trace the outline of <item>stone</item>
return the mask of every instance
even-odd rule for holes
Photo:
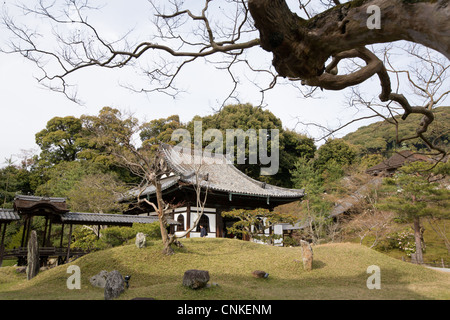
[[[313,251],[311,246],[307,241],[301,240],[300,242],[301,248],[302,258],[304,270],[309,271],[313,270],[312,269],[313,259]]]
[[[26,271],[27,267],[23,266],[19,266],[21,267],[16,267],[16,273],[22,274],[20,273],[26,273]]]
[[[146,244],[146,235],[144,233],[140,232],[136,234],[136,238],[135,243],[137,248],[144,248]]]
[[[50,268],[56,267],[58,263],[58,259],[56,258],[50,258],[49,260],[48,258],[47,266]]]
[[[184,273],[183,280],[183,285],[188,287],[192,289],[199,289],[205,287],[210,278],[209,273],[208,271],[202,270],[190,269],[192,270],[188,270]]]
[[[176,240],[172,243],[177,247],[180,248],[184,248],[184,246],[180,241]]]
[[[104,290],[104,294],[105,300],[112,300],[120,296],[120,295],[125,289],[125,282],[123,277],[118,270],[114,270],[110,272],[109,272],[107,276]]]
[[[39,272],[40,267],[39,260],[39,249],[37,241],[37,235],[35,230],[32,230],[31,233],[30,238],[28,242],[27,263],[26,273],[27,275],[27,280],[30,280],[36,276]]]
[[[256,270],[252,272],[252,274],[255,278],[259,278],[264,279],[268,278],[269,274],[264,271],[258,270]]]
[[[89,280],[92,286],[101,288],[105,288],[106,283],[106,279],[108,275],[108,273],[106,270],[102,270],[99,274],[92,276]]]
[[[212,282],[211,284],[207,284],[206,287],[207,288],[215,287],[219,287],[219,284],[218,283]]]

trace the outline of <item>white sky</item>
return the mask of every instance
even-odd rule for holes
[[[39,72],[35,65],[18,55],[0,54],[0,166],[4,164],[4,159],[20,153],[24,149],[38,148],[34,140],[35,134],[46,126],[47,121],[56,116],[65,116],[72,115],[78,117],[83,114],[97,114],[102,107],[109,106],[132,112],[141,119],[149,120],[178,114],[183,122],[190,121],[194,115],[210,115],[229,92],[224,89],[231,88],[232,84],[225,73],[218,73],[212,68],[207,68],[201,63],[187,67],[180,76],[179,83],[188,92],[175,99],[162,94],[151,95],[137,94],[119,86],[119,82],[129,82],[138,77],[135,71],[131,68],[115,71],[111,70],[91,69],[78,73],[76,79],[72,79],[79,87],[79,97],[86,103],[81,106],[70,101],[62,95],[42,87],[34,78]],[[326,126],[339,124],[337,120],[344,121],[351,119],[356,112],[345,107],[344,92],[324,92],[322,99],[305,99],[289,86],[281,86],[266,93],[267,108],[282,120],[284,127],[293,128],[297,121],[294,117],[299,117],[306,122],[316,122]],[[136,10],[136,5],[147,5],[145,0],[122,1],[118,0],[111,0],[96,18],[89,21],[100,28],[103,32],[112,36],[125,32],[131,26],[138,30],[137,36],[145,37],[150,17],[149,12],[141,9]],[[259,103],[260,96],[257,90],[245,87],[241,91],[241,102]],[[254,54],[264,61],[271,62],[272,56],[259,48],[254,50]],[[373,88],[378,92],[379,88],[377,79],[372,79],[366,88]],[[0,48],[8,37],[0,26]],[[338,136],[353,131],[363,122],[344,129]],[[318,133],[310,130],[306,133],[304,128],[297,126],[297,131],[317,137]],[[27,16],[27,22],[31,25],[43,22]],[[4,9],[6,5],[10,11],[14,1],[2,1]]]

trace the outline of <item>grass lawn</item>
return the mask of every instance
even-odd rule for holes
[[[71,263],[80,267],[82,282],[80,290],[67,290],[66,281],[70,275],[67,271],[67,264],[40,273],[33,279],[27,282],[25,274],[17,274],[14,267],[0,267],[0,299],[103,299],[103,289],[91,287],[88,279],[102,270],[117,270],[123,275],[131,275],[130,288],[118,299],[131,299],[135,297],[151,297],[157,299],[188,300],[271,300],[314,299],[450,299],[450,274],[403,262],[363,246],[348,243],[319,245],[314,247],[314,269],[309,272],[304,271],[301,262],[300,248],[282,248],[229,239],[183,239],[184,248],[176,250],[176,254],[172,256],[165,256],[161,254],[162,247],[160,241],[150,242],[146,248],[139,249],[132,245],[127,245],[89,254]],[[181,285],[184,272],[189,269],[197,269],[208,270],[210,274],[210,283],[214,282],[220,285],[196,291],[185,288]],[[369,290],[365,284],[368,279],[367,268],[372,265],[380,266],[381,273],[381,290]],[[269,279],[256,279],[250,273],[255,270],[263,270],[269,273]]]

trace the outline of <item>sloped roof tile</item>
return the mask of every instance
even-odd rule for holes
[[[150,223],[158,221],[158,218],[153,216],[141,216],[131,215],[115,214],[93,213],[85,213],[69,212],[61,215],[61,221],[65,223],[94,224],[110,224],[108,225],[117,224]],[[169,219],[169,224],[177,224],[174,220]]]
[[[20,220],[20,217],[14,210],[10,209],[4,209],[0,208],[0,221],[2,222],[6,222]]]
[[[261,182],[251,178],[243,173],[234,166],[225,156],[216,154],[212,156],[203,154],[197,158],[190,149],[185,149],[177,146],[173,147],[166,144],[161,144],[160,149],[169,166],[173,171],[175,175],[162,179],[162,191],[174,185],[179,181],[193,185],[200,183],[201,187],[223,192],[260,197],[291,198],[301,199],[305,194],[303,189],[291,189],[279,187]],[[155,187],[150,185],[141,195],[147,195],[155,193]]]

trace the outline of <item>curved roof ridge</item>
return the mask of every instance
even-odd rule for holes
[[[225,155],[219,154],[215,154],[214,161],[203,160],[214,158],[201,152],[201,162],[203,167],[199,168],[200,175],[208,174],[208,181],[201,181],[200,184],[205,186],[208,185],[208,188],[231,193],[239,193],[264,197],[300,197],[304,196],[304,189],[292,189],[276,186],[253,179],[237,168]],[[195,157],[193,148],[184,148],[180,146],[173,146],[165,144],[160,144],[161,151],[169,166],[176,174],[180,175],[180,179],[185,182],[192,184],[196,184],[196,180],[193,176],[197,173],[193,162]],[[183,155],[189,158],[183,159]]]

